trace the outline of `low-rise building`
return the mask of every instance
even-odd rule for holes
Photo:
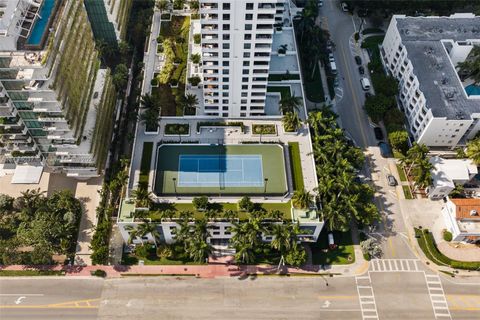
[[[430,159],[430,163],[434,166],[431,172],[433,182],[432,186],[428,187],[427,192],[430,199],[434,200],[441,199],[449,195],[456,185],[462,186],[474,178],[478,171],[477,166],[469,159],[446,159],[436,156]]]
[[[452,232],[452,240],[455,241],[473,243],[480,241],[480,199],[474,198],[469,198],[465,199],[449,199],[446,203],[445,207],[442,210],[442,214],[448,231]]]
[[[396,15],[392,18],[380,51],[384,65],[388,72],[399,81],[399,108],[404,111],[408,122],[408,129],[413,139],[419,143],[432,147],[454,148],[458,145],[465,145],[466,141],[476,136],[480,128],[480,97],[478,87],[472,79],[460,79],[456,69],[458,63],[466,60],[474,46],[480,45],[480,18],[471,14],[456,14],[449,17],[408,17],[401,15]]]

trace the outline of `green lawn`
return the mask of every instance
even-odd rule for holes
[[[409,186],[402,186],[403,191],[404,193],[405,199],[413,199],[413,196],[410,190]]]
[[[325,101],[324,93],[323,88],[322,82],[319,70],[317,66],[314,73],[312,79],[309,75],[304,78],[305,80],[306,78],[305,85],[305,89],[308,100],[309,100],[316,103],[320,103]],[[307,73],[309,72],[307,69]]]
[[[400,179],[402,182],[406,182],[407,180],[404,169],[403,168],[400,164],[396,164],[397,169]]]
[[[300,80],[300,75],[298,74],[269,74],[268,79],[268,81],[276,81],[293,80]]]
[[[379,46],[383,41],[385,37],[385,35],[377,35],[375,36],[368,37],[362,42],[361,47],[363,48],[367,48],[374,49],[378,48],[378,44]]]
[[[196,262],[191,260],[188,256],[186,256],[181,247],[175,255],[176,255],[175,259],[159,258],[156,254],[156,249],[152,244],[152,248],[149,252],[148,257],[139,257],[132,253],[128,254],[124,254],[122,258],[122,264],[127,265],[137,265],[139,260],[143,260],[145,265],[201,265],[205,263]]]
[[[142,185],[148,185],[149,178],[149,174],[151,167],[151,160],[153,149],[153,142],[144,142],[142,153],[140,172],[139,180],[139,184]]]
[[[344,232],[333,231],[335,244],[339,245],[337,248],[332,250],[328,248],[328,232],[325,227],[320,234],[317,242],[311,245],[313,258],[313,264],[318,265],[323,265],[338,264],[336,265],[350,264],[355,262],[355,256],[353,244],[350,231]],[[323,251],[328,250],[325,252]]]
[[[184,145],[164,145],[159,148],[158,153],[158,159],[155,186],[155,192],[159,195],[172,195],[176,194],[199,195],[218,194],[241,195],[281,195],[285,194],[287,190],[284,155],[282,146],[273,144],[247,144],[245,145],[200,146]],[[226,155],[244,155],[261,156],[261,171],[257,172],[264,177],[256,176],[251,178],[260,178],[261,186],[258,182],[256,185],[246,183],[242,186],[232,186],[226,185],[224,180],[225,174],[218,175],[219,181],[210,180],[210,185],[202,185],[200,180],[197,185],[182,185],[180,179],[178,171],[179,165],[179,159],[181,155],[209,156]],[[215,172],[226,165],[221,162],[215,167],[211,167],[210,171]],[[242,177],[250,172],[248,166],[240,168]],[[262,179],[268,179],[265,186]],[[214,166],[213,160],[210,160],[209,164]],[[197,172],[197,168],[192,169],[193,173]],[[209,163],[202,162],[203,166]],[[237,173],[228,171],[232,174]],[[240,163],[243,166],[245,162]]]
[[[201,219],[205,217],[204,212],[197,211],[191,203],[161,203],[153,205],[155,210],[149,212],[148,217],[154,221],[160,221],[162,211],[169,210],[173,210],[178,218],[182,211],[189,211],[194,213],[194,219]],[[264,211],[268,212],[277,210],[283,212],[285,220],[291,220],[291,202],[286,203],[257,203],[256,211]],[[240,220],[244,220],[248,219],[249,215],[247,212],[239,211],[236,203],[210,203],[210,208],[220,212],[219,217],[221,217],[223,212],[227,210],[238,211],[238,217]]]
[[[282,100],[284,97],[291,96],[290,86],[268,86],[267,88],[267,92],[279,92],[281,96]]]
[[[52,270],[0,270],[0,277],[7,277],[11,276],[12,277],[33,276],[64,276],[66,272],[62,271]]]
[[[289,146],[289,150],[291,169],[292,174],[293,178],[294,190],[303,190],[304,188],[304,182],[301,163],[299,144],[298,142],[290,142],[288,144]]]

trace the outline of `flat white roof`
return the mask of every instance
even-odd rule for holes
[[[434,167],[432,171],[432,177],[436,186],[451,185],[456,181],[470,181],[471,176],[477,174],[478,172],[476,165],[469,159],[444,159],[438,156],[430,159],[430,163],[432,163]]]
[[[15,170],[11,182],[13,184],[39,184],[43,171],[43,166],[18,165]]]

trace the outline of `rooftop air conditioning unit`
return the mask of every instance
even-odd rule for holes
[[[470,216],[478,216],[478,214],[477,210],[471,210],[470,212]]]

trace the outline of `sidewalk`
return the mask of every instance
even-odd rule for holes
[[[34,269],[39,270],[46,270],[65,271],[67,276],[91,276],[91,272],[99,269],[104,270],[109,278],[118,278],[124,276],[158,275],[175,276],[179,276],[183,275],[204,278],[229,277],[237,277],[255,275],[292,274],[314,274],[330,276],[334,275],[351,276],[362,274],[368,269],[368,262],[366,262],[361,254],[356,251],[361,248],[354,248],[358,258],[355,263],[348,265],[328,265],[323,267],[318,265],[308,265],[301,268],[284,267],[278,272],[277,266],[263,265],[238,265],[230,264],[228,259],[221,261],[214,262],[208,265],[173,265],[125,266],[121,265],[111,266],[37,266],[37,267],[18,265],[13,265],[4,267],[0,267],[0,270],[13,270],[17,271]]]

